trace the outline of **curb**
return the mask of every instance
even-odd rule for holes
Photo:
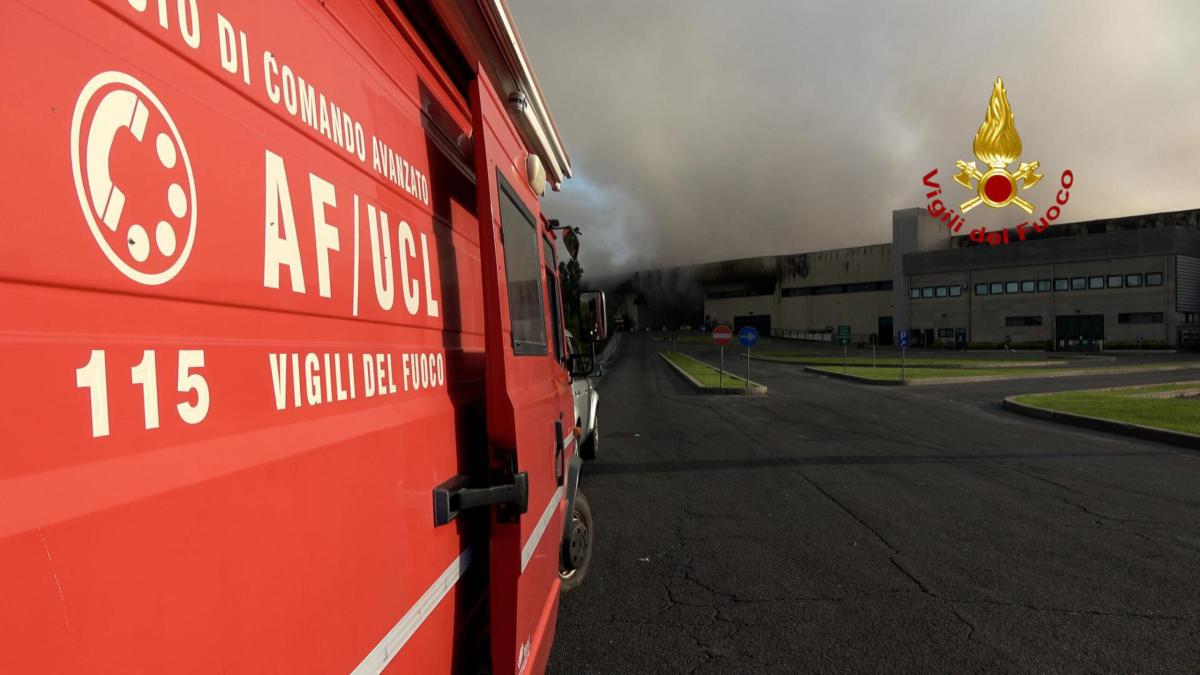
[[[601,367],[605,366],[613,357],[622,340],[623,332],[616,332],[605,347],[605,349],[596,357],[597,364]]]
[[[1001,403],[1001,407],[1008,411],[1034,418],[1121,435],[1170,444],[1187,448],[1200,450],[1200,436],[1100,418],[1045,409],[1015,401],[1016,396],[1008,396]]]
[[[696,393],[710,395],[737,394],[745,395],[747,388],[742,386],[734,387],[718,387],[706,386],[702,384],[668,358],[665,353],[660,352],[659,357],[688,383]],[[768,393],[767,387],[750,381],[750,391],[752,395],[764,395]]]
[[[1013,380],[1088,376],[1110,374],[1126,374],[1144,372],[1166,372],[1199,368],[1198,364],[1184,366],[1167,366],[1159,368],[1143,368],[1128,366],[1120,366],[1104,369],[1080,369],[1063,371],[1057,368],[1048,368],[1046,374],[1034,374],[1008,375],[1003,373],[1003,368],[994,369],[1000,371],[995,375],[986,375],[966,377],[932,378],[908,380],[902,383],[896,380],[879,380],[824,370],[822,368],[833,368],[837,366],[805,366],[803,371],[871,385],[929,386],[951,384],[1006,381]]]
[[[1122,366],[1115,366],[1107,368],[1094,368],[1070,369],[1063,371],[1052,369],[1045,374],[1006,375],[1002,373],[995,375],[990,375],[962,378],[930,378],[914,383],[920,385],[934,385],[977,382],[987,382],[1028,379],[1077,377],[1114,374],[1118,375],[1125,374],[1168,372],[1200,368],[1196,363],[1187,365],[1152,367]]]
[[[804,366],[803,370],[809,373],[841,379],[863,384],[879,386],[912,386],[912,381],[888,380],[882,380],[841,373],[822,369],[824,367],[810,366]]]
[[[1037,362],[1005,364],[1001,365],[921,364],[906,364],[906,369],[942,369],[946,370],[965,369],[974,369],[1002,371],[1013,368],[1045,368],[1049,370],[1064,368],[1068,365],[1065,361],[1039,361]],[[754,360],[767,362],[819,368],[836,368],[839,364],[827,364],[811,363],[767,356],[753,356]],[[899,364],[884,364],[883,368],[899,368]],[[851,367],[867,367],[867,364],[858,363],[849,365]],[[741,354],[738,358],[744,360],[745,356]]]

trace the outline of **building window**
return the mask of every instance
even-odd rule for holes
[[[1123,287],[1123,283],[1124,277],[1121,275],[1109,275],[1107,278],[1107,288],[1119,288]]]
[[[1071,290],[1082,290],[1086,289],[1087,279],[1083,277],[1075,277],[1071,279]]]
[[[1158,324],[1163,322],[1163,312],[1142,312],[1140,313],[1122,313],[1118,314],[1118,323],[1123,324]]]
[[[1183,312],[1183,323],[1195,323],[1197,319],[1197,312]]]
[[[1104,277],[1100,276],[1093,276],[1088,278],[1088,289],[1104,289]]]
[[[885,281],[853,283],[847,284],[834,284],[814,286],[781,288],[780,293],[781,297],[789,297],[881,291],[889,291],[893,289],[893,283],[890,279]],[[713,299],[731,297],[746,297],[764,295],[771,295],[774,291],[773,284],[759,284],[753,284],[750,288],[731,291],[720,291],[709,293],[707,297]],[[910,298],[918,298],[920,293],[919,289],[910,289]]]
[[[1069,279],[1065,278],[1055,278],[1054,281],[1054,291],[1064,291],[1068,290],[1069,286]]]
[[[1021,281],[1021,293],[1030,293],[1035,291],[1035,281],[1031,280]]]
[[[1163,285],[1163,273],[1148,273],[1145,278],[1146,278],[1146,286],[1159,286]]]
[[[1139,273],[1126,275],[1125,282],[1127,287],[1141,287],[1143,284],[1143,275]]]
[[[1005,317],[1005,325],[1009,327],[1038,326],[1042,326],[1042,316],[1038,315],[1026,316],[1009,316]]]
[[[1051,285],[1051,280],[1047,279],[1041,279],[1036,282],[1036,288],[1037,292],[1046,292],[1050,291]]]
[[[948,288],[945,286],[939,286],[935,288],[936,293],[936,297],[942,298],[948,296]]]
[[[1004,294],[1004,284],[1001,282],[992,282],[990,285],[990,293],[994,295],[997,294]]]
[[[910,299],[918,299],[920,296],[920,288],[910,288]]]
[[[937,334],[939,338],[950,338],[954,337],[953,328],[939,328]]]
[[[961,296],[962,292],[962,285],[954,285],[949,287],[949,295],[952,297],[957,297]]]
[[[975,293],[977,296],[986,295],[988,294],[988,284],[984,283],[977,283],[975,286]]]
[[[934,297],[934,287],[923,287],[921,290],[921,298],[930,298]]]
[[[1019,282],[1014,281],[1010,281],[1005,283],[1005,292],[1011,294],[1019,292]]]

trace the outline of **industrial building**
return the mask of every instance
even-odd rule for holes
[[[1200,347],[1200,209],[1056,225],[1025,241],[1019,241],[1014,230],[1009,244],[985,245],[953,233],[921,207],[893,211],[893,242],[868,246],[717,262],[688,268],[703,289],[703,322],[756,326],[764,335],[830,341],[838,325],[850,325],[856,342],[891,344],[899,330],[910,330],[912,346],[1040,348],[1066,350],[1142,347]]]

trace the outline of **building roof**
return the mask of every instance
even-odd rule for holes
[[[1168,255],[1175,254],[1200,256],[1200,229],[1174,226],[1161,226],[1136,229],[1114,229],[1110,231],[1082,232],[1077,236],[1058,236],[992,246],[976,246],[905,254],[903,262],[904,274],[918,274],[1033,265],[1042,265],[1155,255]]]

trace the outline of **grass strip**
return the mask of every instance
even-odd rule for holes
[[[915,354],[911,350],[906,360],[907,364],[922,363],[934,364],[945,363],[963,363],[968,364],[979,363],[990,364],[1020,362],[1058,362],[1064,359],[1050,359],[1043,353],[1031,353],[1015,351],[986,355],[965,351],[955,352],[951,351],[937,352],[945,356],[921,356],[916,354],[929,354],[927,350],[920,350]],[[772,350],[761,352],[764,357],[792,359],[836,359],[840,365],[841,354],[832,354],[828,351],[796,350]],[[900,360],[894,348],[889,347],[880,350],[879,361],[889,360],[899,364]],[[869,351],[852,349],[850,359],[863,359],[870,364]]]
[[[943,368],[923,367],[907,369],[906,379],[910,380],[989,377],[994,378],[1009,378],[1021,376],[1042,376],[1065,372],[1065,368],[1025,367],[987,368]],[[897,381],[901,379],[901,369],[897,367],[881,367],[877,368],[856,366],[851,366],[844,371],[848,374],[869,379]],[[817,367],[813,370],[832,373],[843,373],[842,367]]]
[[[1200,399],[1172,398],[1148,398],[1140,395],[1197,387],[1197,382],[1125,388],[1023,395],[1014,398],[1019,403],[1054,411],[1082,415],[1167,430],[1200,435]]]
[[[720,370],[679,352],[669,352],[664,355],[670,361],[706,387],[717,387],[721,386],[722,379],[720,375]],[[745,380],[725,371],[723,382],[725,387],[736,386],[745,387]]]
[[[954,368],[969,368],[973,367],[990,370],[1040,366],[1051,368],[1063,367],[1066,361],[1038,361],[1034,362],[1024,359],[1012,361],[988,360],[966,360],[943,358],[909,358],[904,362],[908,367],[921,368],[933,367]],[[758,360],[817,366],[841,366],[843,362],[842,356],[815,355],[801,356],[770,352],[752,355]],[[873,362],[880,367],[901,368],[901,359],[897,357],[880,357]],[[873,363],[871,357],[851,356],[846,359],[847,366],[864,366],[871,367]]]

